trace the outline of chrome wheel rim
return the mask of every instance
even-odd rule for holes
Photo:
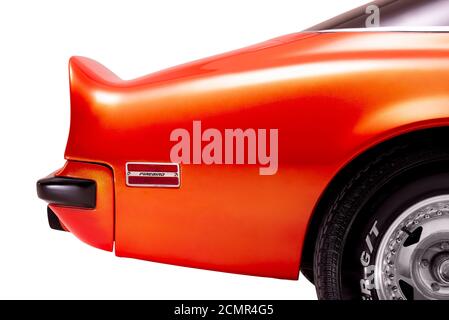
[[[423,200],[404,211],[392,224],[383,237],[376,256],[375,275],[375,286],[378,297],[382,300],[404,300],[408,299],[419,300],[449,300],[449,195],[443,195]]]

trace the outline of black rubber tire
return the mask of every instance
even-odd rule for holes
[[[449,147],[444,143],[420,141],[409,144],[389,144],[362,159],[351,171],[351,177],[337,193],[330,203],[320,228],[314,254],[314,279],[318,298],[328,300],[369,299],[378,300],[374,287],[374,275],[373,266],[378,247],[384,234],[399,214],[412,205],[430,196],[449,194]],[[367,235],[370,243],[367,250]],[[361,263],[363,253],[365,265]],[[369,258],[368,269],[366,263]]]

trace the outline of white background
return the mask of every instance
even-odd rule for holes
[[[62,298],[209,299],[316,299],[314,287],[301,276],[299,282],[243,276],[171,266],[136,260],[117,258],[113,254],[92,248],[82,243],[70,234],[50,230],[47,225],[45,203],[37,199],[35,192],[35,181],[64,165],[63,157],[69,126],[69,94],[67,62],[71,55],[82,55],[96,59],[125,79],[141,76],[167,67],[241,47],[282,35],[299,31],[366,2],[354,0],[268,1],[257,0],[223,1],[214,0],[104,1],[80,0],[74,1],[0,1],[0,190],[0,298]]]

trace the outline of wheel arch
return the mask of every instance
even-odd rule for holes
[[[387,138],[364,149],[342,167],[334,176],[323,191],[314,208],[307,229],[302,252],[300,270],[309,281],[313,283],[313,259],[315,246],[320,226],[325,215],[334,198],[336,190],[341,190],[349,179],[354,171],[364,164],[383,152],[384,149],[392,146],[424,139],[432,139],[432,141],[440,140],[445,136],[449,138],[449,123],[437,124],[432,127],[417,128]],[[449,144],[449,139],[445,143]]]

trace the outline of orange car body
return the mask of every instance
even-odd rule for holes
[[[449,124],[449,33],[401,32],[304,32],[275,39],[247,48],[183,65],[130,81],[124,81],[92,60],[75,57],[70,62],[71,98],[71,127],[65,156],[68,164],[55,175],[96,180],[97,186],[97,205],[95,209],[84,209],[50,205],[65,228],[90,245],[106,250],[115,250],[116,255],[178,265],[237,273],[291,279],[298,278],[304,241],[310,221],[321,196],[337,173],[359,155],[379,143],[408,132]],[[200,120],[204,129],[247,128],[277,128],[279,133],[279,165],[277,174],[262,176],[255,165],[227,165],[181,164],[181,184],[179,188],[131,187],[126,184],[126,162],[170,162],[170,132],[178,127],[192,131],[192,121]]]

